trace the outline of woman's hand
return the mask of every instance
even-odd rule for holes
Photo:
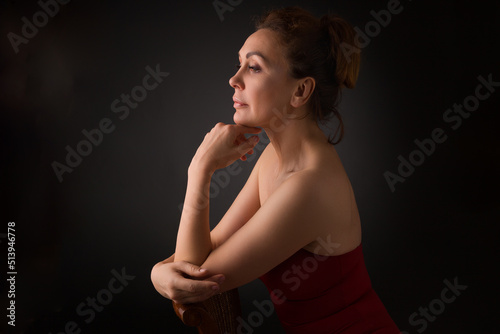
[[[151,272],[151,279],[156,290],[164,297],[172,300],[178,303],[192,303],[204,301],[217,293],[220,289],[220,285],[224,280],[224,276],[220,274],[218,275],[210,275],[206,270],[202,270],[197,266],[184,261],[174,262],[170,262],[168,258],[167,260],[157,263],[153,268]]]
[[[218,169],[224,168],[228,166],[238,159],[246,161],[246,154],[253,154],[253,149],[259,140],[258,136],[251,136],[247,139],[244,134],[249,133],[255,134],[260,132],[261,128],[250,127],[234,124],[217,123],[205,137],[195,154],[191,163],[211,173]]]

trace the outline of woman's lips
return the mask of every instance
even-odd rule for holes
[[[244,103],[240,100],[235,97],[233,97],[233,101],[234,103],[233,107],[236,108],[240,108],[247,107],[248,105]]]

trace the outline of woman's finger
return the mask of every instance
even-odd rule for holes
[[[248,138],[245,141],[239,145],[238,149],[245,154],[249,153],[255,146],[258,142],[259,141],[259,137],[257,136],[252,136]]]
[[[176,288],[172,294],[171,299],[177,301],[175,302],[188,303],[197,302],[205,300],[219,292],[220,288],[219,284],[217,282],[207,281],[200,281],[188,279],[183,278],[176,281],[175,284]]]
[[[201,278],[207,277],[209,274],[207,270],[203,269],[196,265],[183,261],[178,261],[180,262],[175,262],[174,265],[176,266],[176,270],[185,274],[192,277]]]
[[[218,274],[209,277],[203,280],[208,281],[210,281],[218,283],[219,285],[223,283],[225,279],[225,276],[222,274]]]
[[[183,291],[185,290],[177,291],[179,295],[175,295],[177,299],[172,299],[183,303],[191,303],[203,301],[209,298],[218,293],[220,289],[220,284],[224,283],[225,277],[221,274],[217,274],[219,275],[214,275],[202,281],[195,281],[194,285],[189,285],[196,290],[193,292]],[[190,281],[187,278],[186,281]]]

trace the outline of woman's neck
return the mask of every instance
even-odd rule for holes
[[[315,121],[308,118],[303,119],[296,119],[288,120],[277,126],[263,127],[276,153],[278,159],[278,163],[276,167],[279,174],[294,172],[304,169],[311,163],[313,148],[321,145],[328,144],[328,139]]]

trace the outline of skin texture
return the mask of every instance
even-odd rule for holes
[[[309,116],[307,103],[315,87],[315,81],[311,78],[294,79],[289,74],[289,67],[274,32],[263,28],[251,35],[239,51],[240,68],[228,82],[234,88],[235,112],[233,119],[235,124],[218,123],[205,137],[192,160],[188,172],[188,182],[184,207],[178,232],[175,256],[159,263],[152,270],[151,278],[157,291],[165,297],[181,302],[203,300],[215,293],[229,290],[254,280],[288,258],[301,248],[323,255],[339,255],[355,249],[361,241],[361,231],[358,212],[351,185],[334,147],[328,143],[327,138],[318,126],[316,121]],[[218,225],[210,232],[208,216],[210,179],[215,170],[226,167],[238,159],[245,160],[245,154],[251,154],[256,143],[252,138],[261,131],[258,127],[263,128],[271,142],[261,155],[246,183]],[[321,248],[321,239],[330,241],[336,245],[334,250]],[[200,267],[207,271],[202,275],[195,271]],[[247,140],[243,134],[251,134]],[[187,274],[194,279],[185,278]]]

